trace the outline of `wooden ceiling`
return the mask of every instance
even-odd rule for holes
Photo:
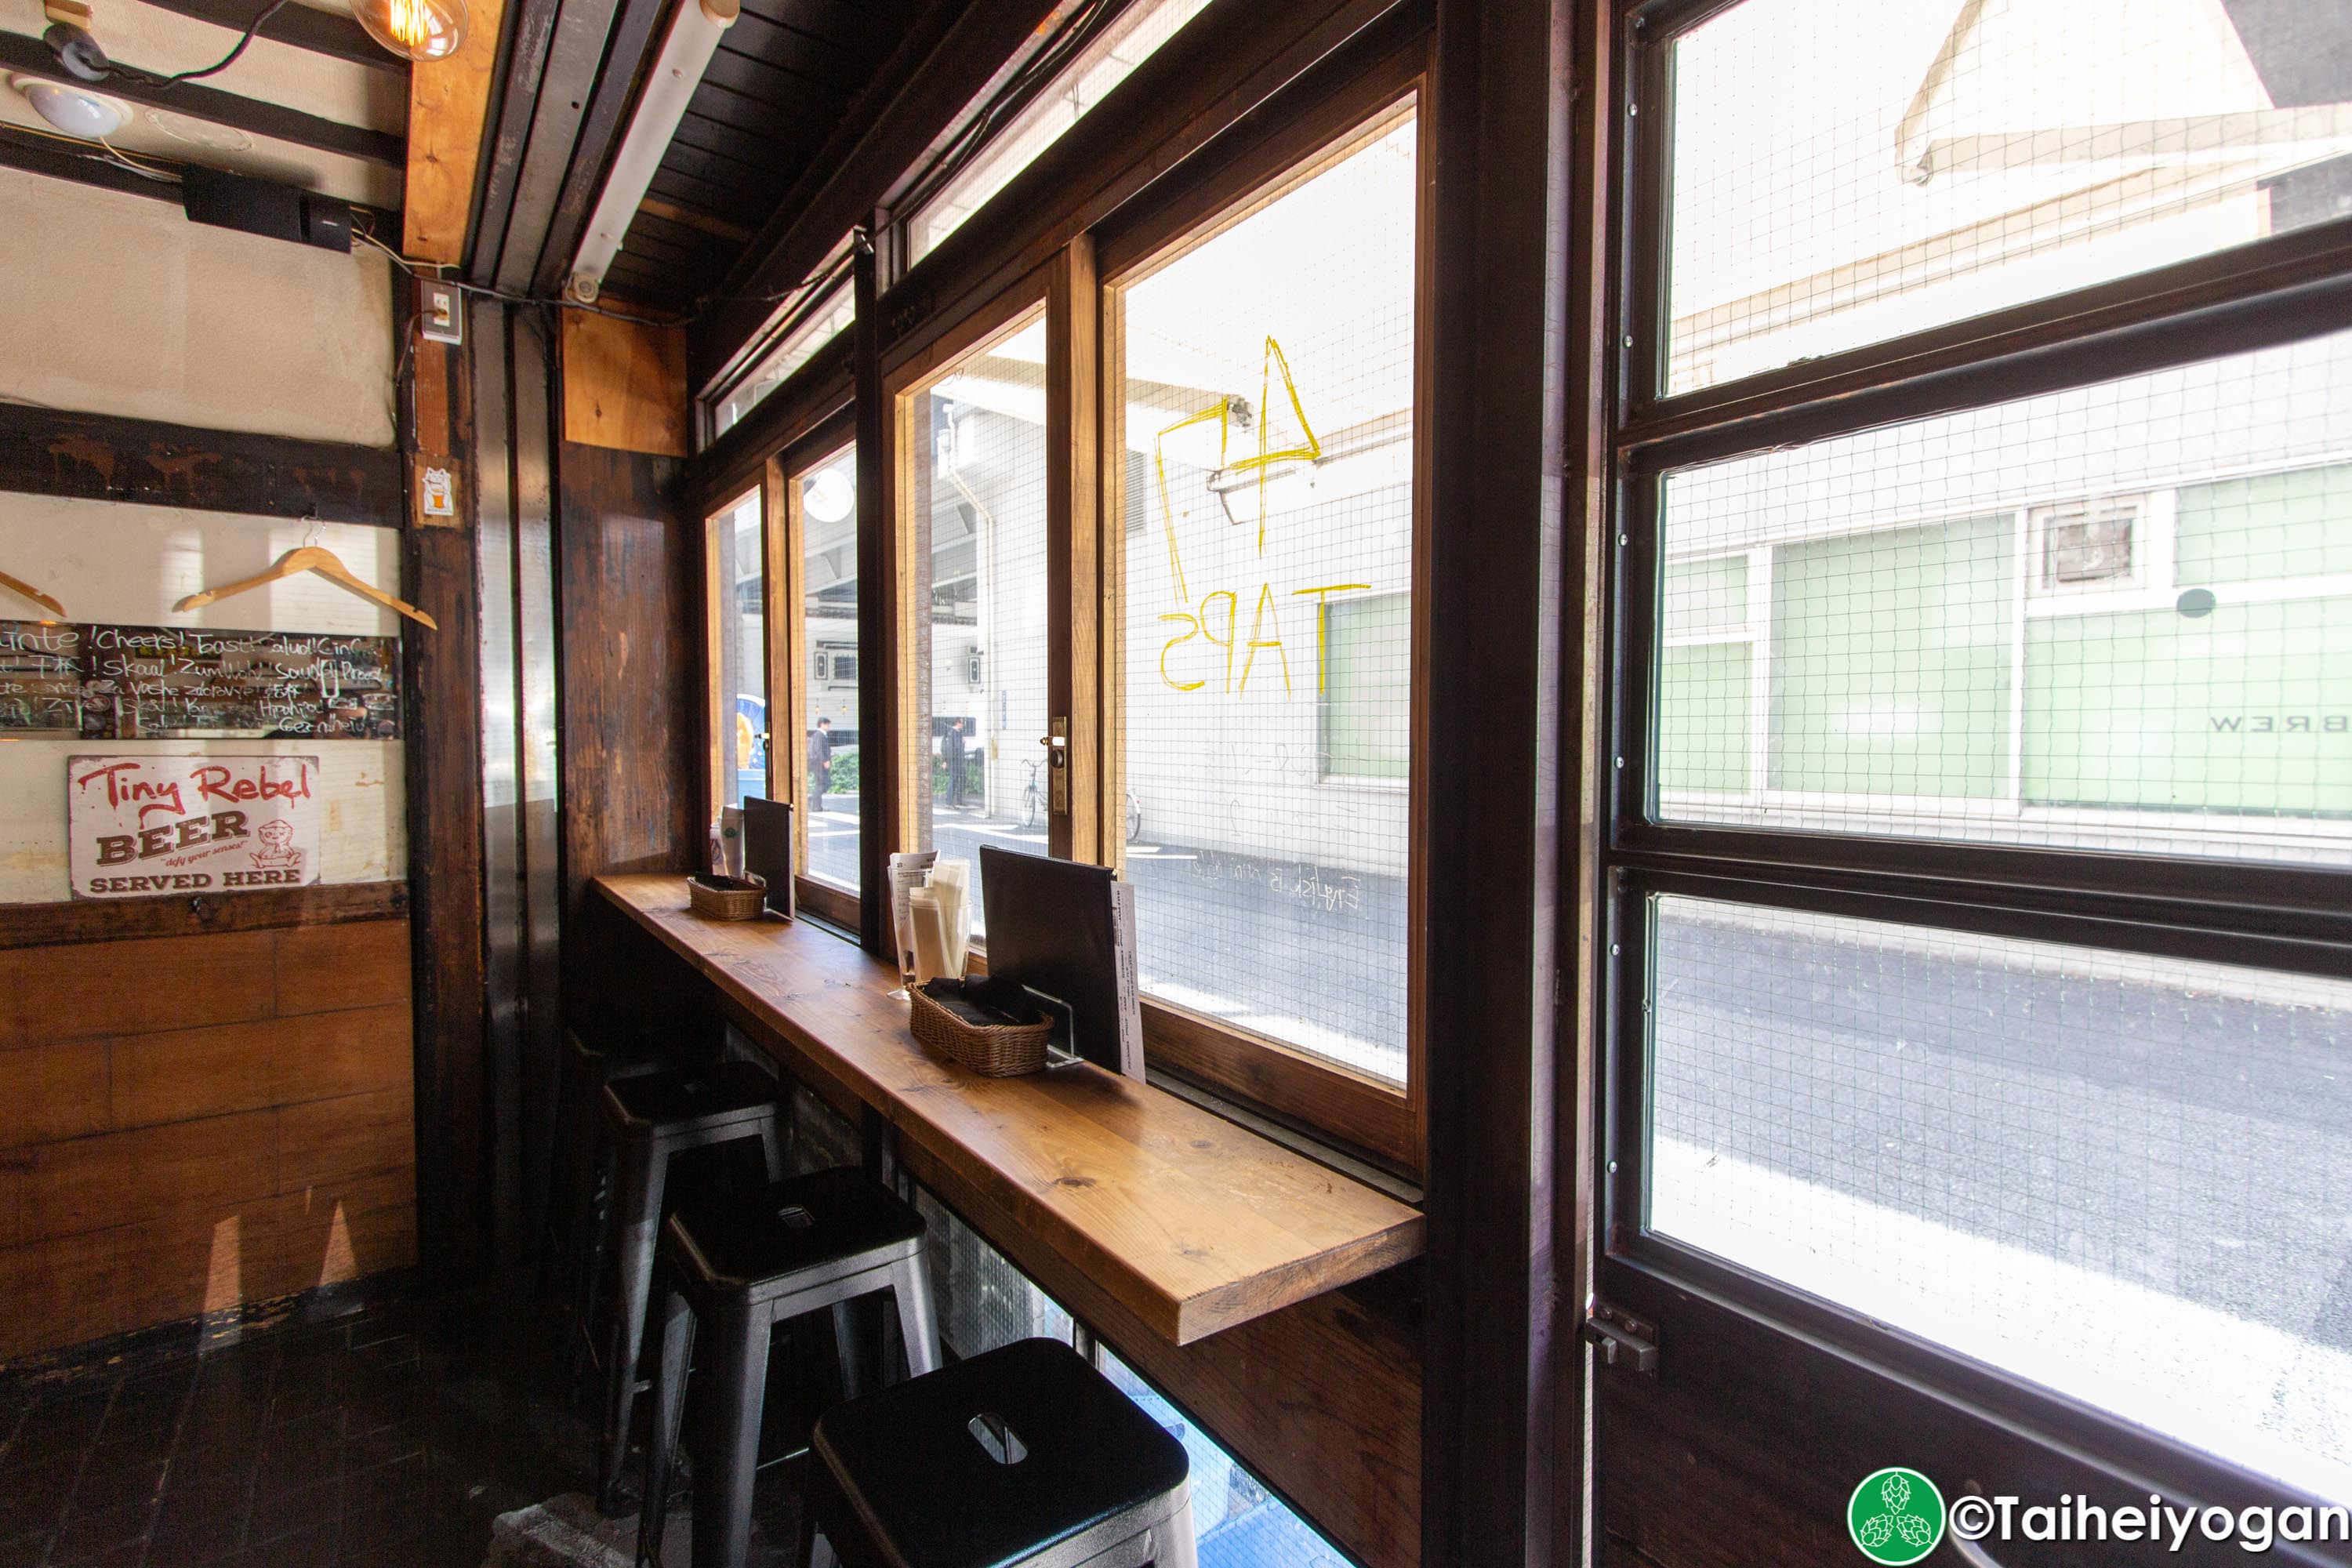
[[[605,281],[611,292],[682,313],[719,283],[778,205],[905,36],[919,12],[918,0],[743,0],[741,16],[724,36]]]

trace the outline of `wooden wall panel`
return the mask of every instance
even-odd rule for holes
[[[689,405],[686,390],[686,338],[682,328],[647,324],[573,310],[562,314],[561,367],[563,387],[563,437],[569,442],[679,458],[689,455]]]
[[[16,1039],[26,1043],[138,1034],[168,1028],[253,1020],[272,1015],[276,932],[237,932],[221,935],[100,943],[13,952],[0,970],[11,981],[5,1004],[17,1009]]]
[[[408,922],[367,922],[0,951],[9,1033],[0,1038],[0,1358],[64,1345],[407,1265],[416,1258]]]
[[[589,878],[612,870],[687,869],[701,854],[709,826],[701,813],[698,605],[699,525],[679,505],[679,466],[675,461],[566,441],[559,451],[559,619],[563,628],[560,712],[565,919],[562,934],[566,1024],[592,1040],[605,1037],[613,1016],[589,983],[617,962],[615,921],[596,918],[604,900],[583,895]]]

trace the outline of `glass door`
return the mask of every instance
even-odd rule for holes
[[[1624,396],[1611,438],[1607,730],[1596,1183],[1602,1229],[1590,1319],[1597,1555],[1602,1562],[2070,1564],[2352,1561],[2352,347],[2344,267],[2313,263],[2311,229],[2352,238],[2352,26],[2245,4],[1852,6],[1809,0],[1658,8],[1625,30],[1633,219],[1622,235]],[[2340,303],[2301,308],[2315,269]]]

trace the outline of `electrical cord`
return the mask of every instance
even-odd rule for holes
[[[51,130],[24,125],[10,125],[6,129],[19,134],[35,136],[63,142],[78,149],[100,149],[96,153],[82,150],[76,154],[96,163],[110,163],[156,182],[177,184],[182,183],[180,176],[166,170],[142,163],[122,152],[104,138],[88,139],[69,135]]]
[[[683,326],[696,318],[689,316],[667,319],[614,310],[564,298],[518,294],[473,284],[442,275],[438,264],[414,262],[373,235],[371,228],[361,221],[364,215],[355,212],[352,234],[357,238],[384,254],[398,267],[414,279],[425,279],[428,275],[419,268],[431,268],[430,280],[471,295],[521,306],[552,307],[646,325]]]
[[[159,75],[115,63],[112,69],[156,88],[168,88],[179,83],[212,76],[226,69],[240,58],[263,26],[289,4],[291,0],[271,0],[245,29],[229,53],[212,66],[167,75]]]

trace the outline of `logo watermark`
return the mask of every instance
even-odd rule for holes
[[[2149,1493],[2146,1504],[2105,1505],[2084,1494],[2063,1493],[2054,1501],[2028,1503],[2021,1496],[1963,1494],[1948,1505],[1931,1480],[1916,1470],[1897,1467],[1877,1470],[1859,1483],[1850,1499],[1846,1522],[1857,1548],[1874,1563],[1899,1565],[1918,1563],[1948,1533],[1964,1541],[2140,1543],[2178,1554],[2193,1543],[2234,1543],[2248,1554],[2267,1553],[2275,1542],[2352,1542],[2352,1510],[2345,1506],[2261,1505],[2238,1509],[2169,1503],[2160,1494]]]
[[[1927,1556],[1941,1542],[1948,1521],[1942,1495],[1930,1479],[1915,1470],[1897,1467],[1884,1468],[1863,1479],[1850,1498],[1847,1521],[1850,1534],[1863,1553],[1875,1563],[1892,1565],[1911,1564]]]

